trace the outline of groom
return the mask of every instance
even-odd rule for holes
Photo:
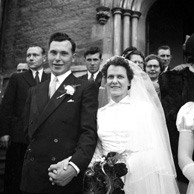
[[[97,94],[98,90],[94,83],[88,82],[75,77],[71,72],[70,68],[75,56],[75,44],[71,38],[65,33],[58,32],[52,35],[49,42],[48,60],[51,71],[51,79],[31,89],[28,96],[25,113],[26,117],[25,121],[27,121],[25,129],[30,142],[24,160],[21,184],[21,188],[24,193],[54,194],[58,193],[69,194],[81,194],[82,189],[83,175],[93,155],[96,145],[97,139],[96,126],[96,116],[98,104]],[[66,159],[70,159],[69,165],[64,169]]]

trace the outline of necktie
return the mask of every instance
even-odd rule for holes
[[[93,81],[94,83],[94,74],[91,74],[91,78],[90,76],[89,81]]]
[[[56,90],[57,81],[58,81],[57,77],[55,77],[51,84],[49,88],[49,93],[50,99],[52,97]]]
[[[35,79],[37,86],[40,82],[39,77],[39,73],[40,72],[36,71]]]

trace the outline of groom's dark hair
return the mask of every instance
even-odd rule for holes
[[[49,40],[49,48],[51,43],[51,42],[55,41],[60,42],[65,41],[69,41],[71,43],[72,47],[72,51],[74,54],[76,47],[76,45],[74,41],[65,33],[59,32],[57,32],[52,35],[51,36]]]

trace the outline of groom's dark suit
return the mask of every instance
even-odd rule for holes
[[[81,192],[83,180],[83,174],[87,167],[93,155],[96,145],[97,138],[96,127],[97,129],[96,120],[96,116],[98,104],[97,95],[97,88],[95,84],[77,78],[71,73],[64,81],[52,97],[50,100],[48,96],[49,88],[49,80],[31,89],[28,98],[26,108],[26,118],[29,123],[26,128],[30,141],[25,157],[23,167],[21,189],[26,192],[33,193],[77,193]],[[80,169],[80,173],[67,185],[63,187],[61,186],[52,185],[49,180],[48,171],[49,166],[69,157],[72,156],[71,161]],[[62,95],[61,91],[64,91],[64,85],[77,86],[74,95],[65,95],[59,98],[58,97]]]

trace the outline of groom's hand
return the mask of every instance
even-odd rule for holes
[[[60,162],[59,162],[56,164],[51,165],[48,170],[49,171],[48,176],[49,174],[49,179],[52,183],[53,185],[55,184],[60,186],[64,186],[68,184],[77,174],[77,173],[73,166],[69,165],[68,164],[70,158],[68,158],[64,160]]]

